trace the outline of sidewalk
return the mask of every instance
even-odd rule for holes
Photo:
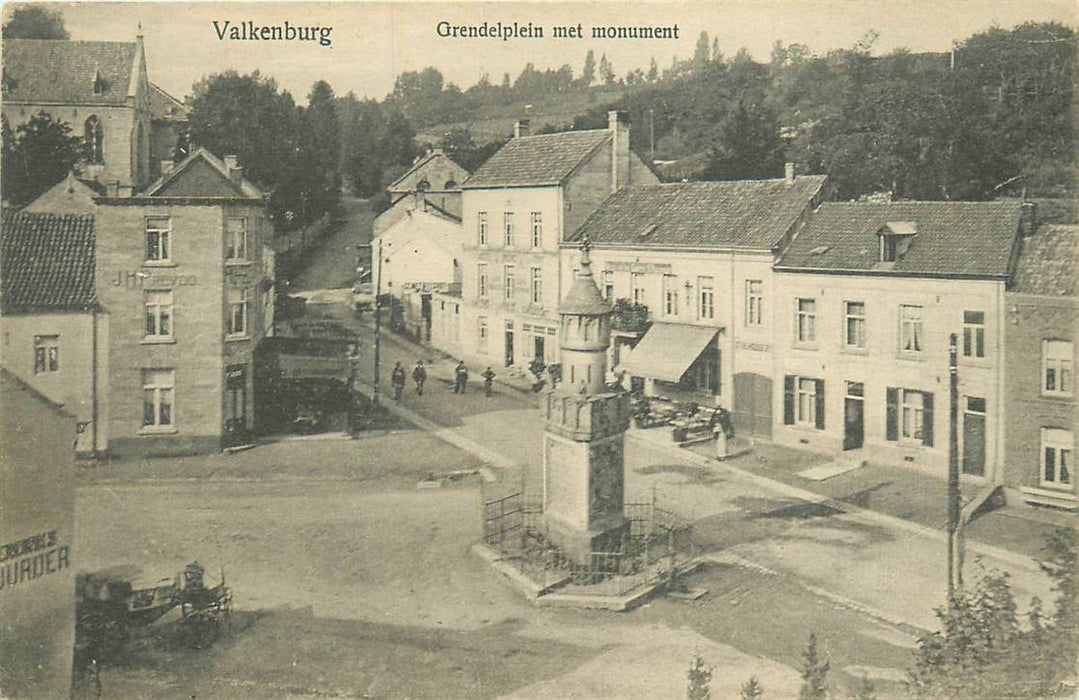
[[[725,469],[783,485],[813,500],[827,500],[849,512],[871,513],[888,520],[888,525],[934,532],[944,538],[947,519],[946,480],[899,467],[871,464],[823,481],[816,481],[799,476],[798,472],[829,461],[829,457],[779,446],[757,440],[748,453],[719,462],[714,457],[714,445],[711,441],[683,447],[674,442],[668,429],[631,429],[630,434],[653,445],[676,451],[717,469]],[[1055,528],[1072,526],[1073,515],[1067,513],[1039,510],[1037,514],[1027,514],[1024,506],[1010,506],[978,516],[965,529],[967,549],[1033,568],[1044,544]]]

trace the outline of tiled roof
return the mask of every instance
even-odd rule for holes
[[[155,84],[150,81],[149,101],[151,114],[153,119],[159,119],[177,121],[186,120],[189,116],[189,110],[182,101],[174,97]]]
[[[1040,227],[1035,234],[1023,239],[1011,291],[1019,293],[1052,296],[1076,296],[1079,288],[1079,225],[1050,224]]]
[[[789,185],[783,179],[673,183],[627,187],[612,195],[575,231],[569,240],[576,241],[587,235],[594,245],[605,245],[769,248],[791,228],[813,199],[819,195],[826,181],[826,176],[801,176]]]
[[[437,159],[446,161],[452,169],[459,171],[463,180],[468,177],[468,172],[441,149],[434,149],[418,159],[408,170],[385,188],[390,192],[403,191],[412,191],[413,187],[408,185],[413,175]],[[432,189],[438,190],[442,188],[434,185]]]
[[[610,131],[600,130],[572,131],[517,138],[511,140],[485,162],[462,186],[466,189],[470,188],[554,184],[562,182],[569,174],[610,137]]]
[[[81,310],[93,307],[95,303],[94,267],[95,261],[94,216],[85,215],[35,214],[4,210],[0,230],[0,313],[38,311]]]
[[[136,43],[93,41],[75,41],[11,39],[3,41],[3,70],[6,87],[4,98],[6,102],[81,104],[125,104],[129,91],[137,50]],[[94,94],[95,76],[101,76],[104,90],[101,94]]]
[[[1017,201],[982,202],[900,201],[885,203],[828,202],[824,204],[814,213],[776,265],[776,269],[791,268],[816,270],[866,272],[895,275],[914,275],[1004,277],[1008,275],[1018,230],[1022,204]],[[877,233],[890,222],[910,222],[916,230],[905,252],[894,262],[880,262],[880,241]]]
[[[163,175],[146,189],[144,196],[207,197],[240,197],[252,199],[262,199],[263,194],[259,188],[245,178],[240,178],[238,182],[230,177],[228,167],[225,162],[204,148],[198,148],[169,172]]]
[[[612,309],[611,305],[602,296],[595,283],[590,260],[585,255],[580,262],[580,268],[575,275],[572,285],[566,296],[560,303],[558,309],[560,314],[591,315],[596,316],[610,313]]]

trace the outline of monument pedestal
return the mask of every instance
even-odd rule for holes
[[[571,560],[580,564],[589,564],[593,552],[611,553],[619,551],[630,532],[630,521],[620,514],[598,519],[593,522],[591,529],[583,530],[564,522],[552,515],[545,513],[545,523],[549,540],[555,545]]]

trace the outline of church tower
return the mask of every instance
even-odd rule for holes
[[[605,384],[612,309],[594,282],[587,240],[582,248],[581,264],[569,292],[559,307],[561,340],[562,382],[544,395],[543,505],[548,537],[572,559],[580,563],[588,563],[590,552],[617,551],[628,534],[628,522],[624,515],[624,433],[628,429],[630,416],[629,396],[620,388],[608,389]]]

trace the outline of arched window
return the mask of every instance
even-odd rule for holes
[[[94,163],[103,163],[103,128],[96,115],[92,115],[85,121],[84,128],[84,141],[86,146],[89,162]]]
[[[416,186],[417,191],[422,192],[428,191],[431,187],[429,181],[426,179],[422,179]]]
[[[455,180],[450,179],[445,182],[443,189],[446,190],[455,190],[458,186]]]

